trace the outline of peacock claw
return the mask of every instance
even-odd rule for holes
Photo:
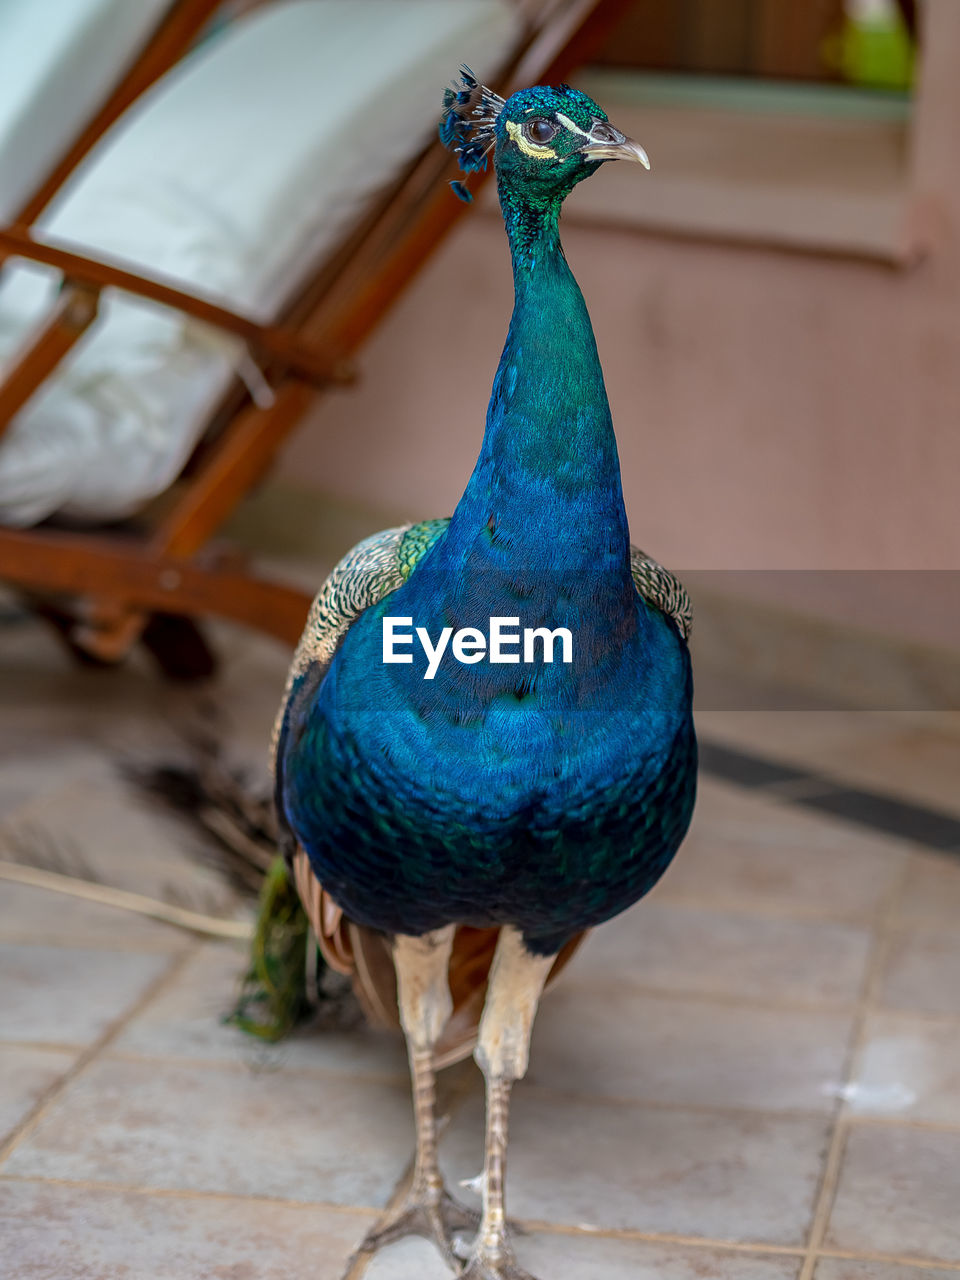
[[[511,1249],[502,1249],[494,1254],[481,1251],[473,1254],[459,1274],[458,1280],[537,1280],[531,1274],[518,1265]]]
[[[369,1232],[357,1252],[371,1254],[392,1243],[411,1235],[421,1236],[433,1241],[449,1266],[459,1273],[463,1263],[463,1255],[457,1252],[458,1237],[465,1235],[472,1238],[478,1229],[481,1215],[463,1205],[444,1189],[438,1196],[410,1195],[405,1203],[385,1225]],[[470,1249],[468,1241],[464,1253]]]

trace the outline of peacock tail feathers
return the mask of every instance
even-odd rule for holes
[[[418,562],[447,528],[450,518],[437,519],[395,527],[370,536],[353,547],[331,571],[313,602],[290,668],[279,712],[274,724],[270,747],[270,760],[275,772],[278,746],[292,691],[308,670],[327,667],[349,627],[363,612],[402,585]]]
[[[248,967],[236,1006],[226,1021],[271,1043],[283,1037],[300,1021],[309,1009],[306,984],[307,947],[311,945],[309,924],[284,859],[278,856],[264,879]]]

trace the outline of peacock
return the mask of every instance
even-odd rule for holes
[[[575,185],[614,158],[650,165],[641,146],[613,127],[596,101],[569,86],[528,88],[503,101],[464,68],[445,95],[440,134],[468,175],[494,161],[513,269],[516,302],[491,393],[480,456],[452,516],[386,530],[361,542],[338,565],[317,595],[292,665],[274,736],[275,795],[281,838],[304,906],[330,964],[356,974],[370,1015],[398,1016],[408,1047],[417,1137],[415,1166],[406,1201],[361,1247],[370,1252],[411,1232],[428,1236],[465,1280],[532,1280],[515,1261],[505,1217],[504,1180],[510,1087],[526,1073],[532,1024],[543,988],[584,934],[642,898],[661,877],[688,829],[697,787],[687,595],[674,577],[630,543],[612,422],[590,318],[558,239],[561,204]],[[486,1123],[481,1215],[461,1206],[445,1188],[437,1161],[436,1070],[472,1050],[485,1079]],[[466,1231],[474,1232],[469,1251],[457,1248]]]

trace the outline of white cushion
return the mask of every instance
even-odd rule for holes
[[[79,134],[82,124],[93,116],[126,71],[172,0],[0,0],[0,224],[10,222]]]
[[[107,136],[43,220],[42,233],[163,275],[256,318],[269,320],[342,235],[375,191],[396,176],[435,131],[442,89],[463,60],[485,75],[498,68],[517,33],[517,16],[506,0],[294,0],[255,12],[203,47],[170,74]],[[237,344],[167,311],[117,296],[105,301],[102,318],[0,440],[0,522],[25,526],[56,512],[70,519],[93,520],[125,516],[174,480],[243,356]],[[0,360],[9,353],[51,301],[52,273],[18,265],[0,290]]]

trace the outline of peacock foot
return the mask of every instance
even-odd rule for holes
[[[481,1248],[475,1249],[459,1274],[458,1280],[537,1280],[531,1274],[519,1266],[509,1246],[502,1246],[495,1250]]]
[[[420,1192],[412,1189],[406,1201],[398,1211],[381,1227],[373,1229],[365,1238],[357,1252],[371,1254],[392,1243],[411,1235],[417,1235],[433,1241],[446,1261],[456,1272],[463,1266],[463,1257],[469,1248],[469,1241],[479,1228],[480,1213],[465,1207],[445,1190]],[[465,1237],[468,1241],[458,1254],[456,1246]]]

